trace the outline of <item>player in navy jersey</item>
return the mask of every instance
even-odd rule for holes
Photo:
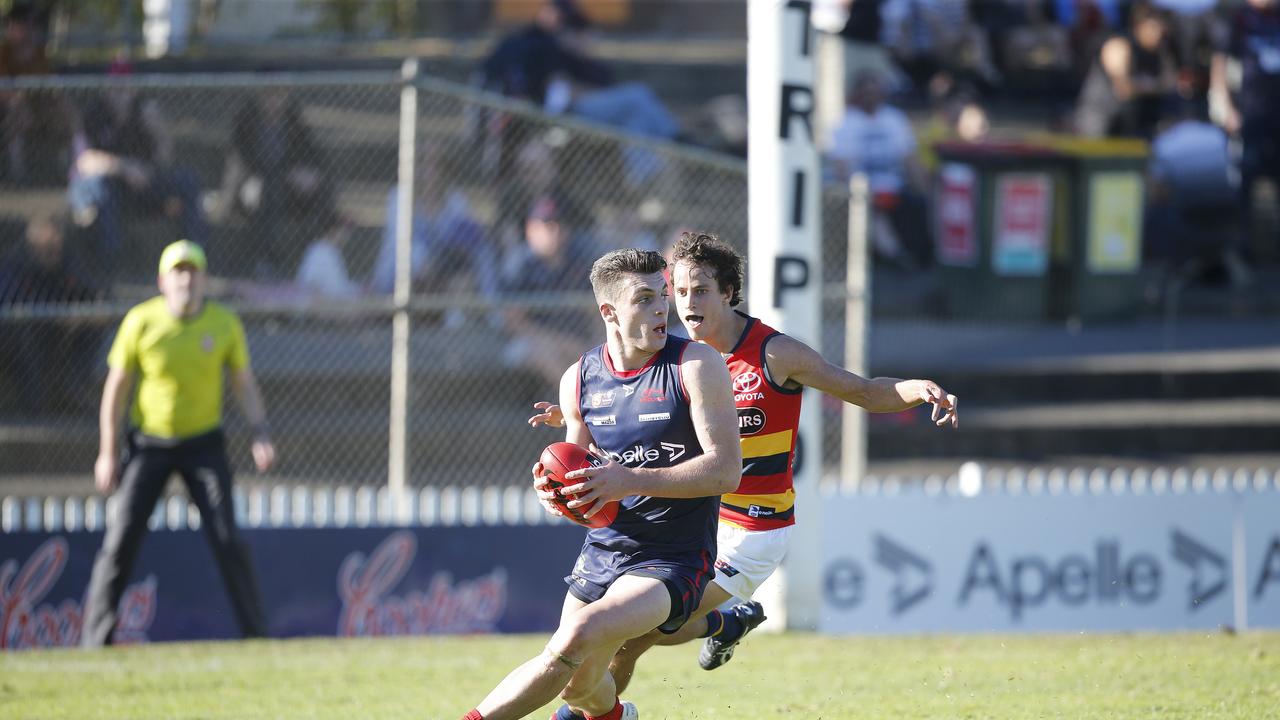
[[[728,371],[720,355],[705,345],[667,336],[668,292],[661,255],[643,250],[618,250],[599,258],[592,267],[591,282],[606,331],[606,342],[584,354],[561,378],[559,397],[568,441],[590,448],[603,460],[600,466],[567,473],[565,493],[578,495],[570,504],[591,517],[611,501],[621,501],[618,517],[609,527],[590,530],[570,576],[559,628],[542,653],[511,672],[464,720],[502,720],[523,718],[559,695],[578,717],[613,720],[639,718],[635,707],[619,700],[608,666],[624,641],[652,632],[675,633],[699,606],[713,572],[719,495],[737,488],[742,459]],[[536,481],[544,474],[540,463],[532,468]]]
[[[708,671],[728,661],[738,640],[764,620],[763,609],[750,596],[780,566],[795,519],[792,469],[803,387],[809,386],[872,412],[898,412],[926,402],[933,406],[933,419],[938,426],[955,426],[958,419],[957,400],[930,379],[863,378],[827,362],[816,350],[735,309],[741,302],[744,272],[743,259],[732,247],[710,234],[685,232],[673,250],[672,282],[678,314],[691,338],[720,352],[727,362],[732,380],[743,459],[741,484],[721,499],[716,576],[703,596],[703,605],[678,632],[666,635],[651,634],[627,642],[610,667],[619,688],[626,688],[638,657],[655,644],[671,645],[706,637],[698,663]],[[529,424],[559,426],[560,408],[540,402]],[[735,596],[745,601],[724,613],[715,609]],[[563,712],[559,717],[572,720],[576,717]]]

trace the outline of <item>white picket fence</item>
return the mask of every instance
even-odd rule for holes
[[[247,528],[458,526],[532,525],[568,522],[545,513],[531,490],[524,487],[428,487],[406,491],[398,504],[389,488],[336,486],[316,487],[278,485],[234,489],[234,501],[238,523]],[[856,486],[824,481],[821,494],[891,496],[912,494],[973,496],[982,493],[1042,495],[1126,494],[1143,495],[1280,490],[1280,468],[1170,468],[1038,467],[984,468],[976,463],[966,463],[955,474],[922,476],[872,475]],[[117,498],[94,496],[59,497],[3,497],[0,501],[0,533],[96,531],[104,528],[106,514],[113,512]],[[184,496],[173,495],[158,504],[148,524],[152,530],[199,529],[200,519],[196,506]]]

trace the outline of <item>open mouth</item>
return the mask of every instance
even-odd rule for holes
[[[704,316],[698,315],[687,315],[684,319],[686,326],[692,329],[698,328],[702,323],[704,319]]]
[[[654,327],[653,329],[654,333],[661,336],[665,336],[667,327],[665,323]]]

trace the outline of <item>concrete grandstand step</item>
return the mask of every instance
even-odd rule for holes
[[[1245,349],[1241,350],[1177,353],[1140,353],[1026,361],[1018,365],[940,371],[935,378],[946,387],[985,403],[1017,404],[1043,402],[1077,402],[1085,400],[1218,399],[1249,397],[1280,397],[1280,354],[1270,349]]]
[[[1002,406],[962,405],[961,427],[956,432],[939,432],[923,423],[895,427],[882,423],[871,423],[869,453],[876,459],[934,458],[971,456],[1032,461],[1068,455],[1114,455],[1148,459],[1175,454],[1268,453],[1280,446],[1280,403],[1268,396],[1236,399],[1140,400]]]

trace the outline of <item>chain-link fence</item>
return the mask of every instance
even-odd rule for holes
[[[98,415],[107,348],[126,309],[154,294],[158,251],[179,236],[200,240],[209,251],[211,295],[240,311],[279,449],[276,482],[383,484],[391,466],[394,289],[403,98],[401,80],[389,73],[321,74],[87,78],[13,82],[0,199],[0,479],[11,491],[87,491],[97,445]],[[534,400],[554,399],[560,372],[600,336],[586,275],[591,260],[606,250],[634,245],[663,250],[682,228],[706,229],[747,250],[746,163],[681,145],[640,139],[426,77],[418,77],[413,132],[408,370],[403,468],[409,486],[500,486],[524,483],[532,460],[554,433],[524,426]],[[936,372],[964,395],[981,389],[996,403],[1060,401],[1061,378],[1008,373],[1035,343],[1064,348],[1081,342],[1060,324],[1039,334],[991,320],[1006,308],[994,304],[969,316],[954,311],[943,275],[886,264],[873,275],[871,371],[901,375]],[[1016,457],[1024,450],[1047,456],[1066,439],[1089,436],[1044,425],[1025,413],[1012,429],[940,435],[922,418],[872,418],[872,452],[914,456],[931,452]],[[823,353],[834,360],[843,358],[848,192],[837,185],[823,195]],[[829,474],[839,469],[840,403],[824,402],[824,457]],[[227,410],[233,462],[246,477],[251,465],[239,413]],[[1151,376],[1117,386],[1090,385],[1095,398],[1137,397]],[[1102,340],[1114,349],[1133,331],[1123,328]],[[984,375],[973,368],[983,358],[1005,363]],[[969,368],[948,364],[967,351]]]
[[[97,446],[97,414],[107,349],[125,310],[154,293],[158,251],[178,236],[198,240],[208,248],[211,295],[239,310],[280,453],[274,475],[300,482],[384,483],[388,474],[401,83],[392,75],[349,74],[320,76],[116,77],[21,87],[53,130],[10,168],[14,182],[0,194],[4,271],[0,321],[6,351],[0,359],[0,477],[43,484],[60,477],[77,490],[87,486]],[[524,426],[534,400],[554,399],[560,372],[600,336],[586,271],[600,252],[627,245],[664,249],[681,228],[710,228],[746,250],[746,183],[743,163],[667,144],[639,140],[421,77],[418,84],[414,163],[406,478],[411,485],[524,483],[528,466],[552,434]],[[246,474],[251,466],[239,414],[226,411],[233,462]]]

